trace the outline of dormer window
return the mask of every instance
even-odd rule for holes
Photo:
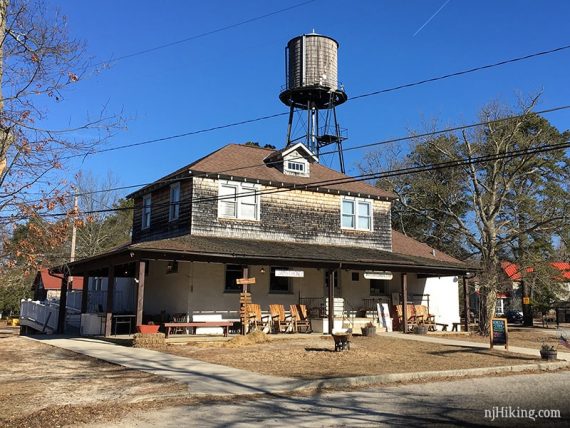
[[[305,164],[301,162],[287,161],[285,170],[292,172],[299,173],[305,173]]]
[[[306,147],[302,143],[298,143],[293,146],[289,146],[284,149],[275,152],[264,159],[267,164],[279,170],[286,175],[295,176],[310,177],[310,164],[318,162],[318,158]]]

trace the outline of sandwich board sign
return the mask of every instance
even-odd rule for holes
[[[490,322],[490,348],[492,349],[494,345],[504,345],[506,350],[508,350],[508,338],[507,319],[503,318],[493,318]]]

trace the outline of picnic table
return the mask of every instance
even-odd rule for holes
[[[191,332],[191,334],[196,334],[196,329],[200,327],[222,327],[224,332],[224,337],[228,337],[228,331],[229,327],[233,326],[234,322],[232,321],[197,321],[195,322],[172,322],[164,324],[166,336],[167,337],[171,334],[182,330],[183,329],[189,329]]]

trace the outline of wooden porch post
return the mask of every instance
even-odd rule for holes
[[[246,324],[248,320],[246,310],[246,306],[248,298],[248,288],[247,284],[242,284],[242,292],[240,298],[240,307],[241,327],[240,331],[241,335],[246,335],[248,328]],[[249,276],[249,270],[248,266],[242,266],[242,278],[247,279]]]
[[[336,271],[334,270],[329,270],[328,299],[328,333],[332,335],[333,331],[334,323],[334,282]]]
[[[112,265],[108,267],[108,280],[107,291],[106,314],[105,333],[105,337],[111,336],[112,330],[112,322],[113,302],[115,281],[114,270],[114,266]]]
[[[135,276],[137,284],[137,289],[136,296],[137,294],[136,321],[136,325],[142,325],[143,323],[144,294],[145,276],[146,261],[139,261],[134,262],[136,263],[135,270]]]
[[[66,311],[67,291],[69,281],[69,277],[68,273],[64,273],[61,283],[60,294],[59,306],[58,321],[57,334],[64,334],[65,328]]]
[[[466,276],[463,276],[463,286],[464,300],[463,304],[464,310],[464,331],[468,332],[469,330],[470,319],[469,310],[469,305],[468,284],[468,280]]]
[[[82,291],[81,308],[81,313],[87,313],[88,299],[88,291],[89,293],[88,286],[89,274],[84,274],[83,277],[83,287]]]
[[[403,328],[403,332],[406,333],[408,332],[408,321],[407,306],[408,302],[407,297],[408,293],[407,286],[407,273],[401,273],[401,282],[402,304],[402,308]]]

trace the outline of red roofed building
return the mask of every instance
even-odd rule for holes
[[[502,261],[501,266],[504,272],[511,281],[516,282],[520,282],[522,279],[522,275],[521,268],[517,264],[507,261]],[[560,275],[557,279],[561,282],[570,282],[570,263],[566,262],[553,262],[549,264],[554,268],[560,271]],[[533,267],[526,267],[526,273],[535,272]]]
[[[32,285],[33,299],[41,301],[48,299],[59,299],[61,287],[62,275],[58,274],[51,275],[46,267],[37,272]],[[69,283],[68,290],[83,290],[83,277],[71,277]]]

